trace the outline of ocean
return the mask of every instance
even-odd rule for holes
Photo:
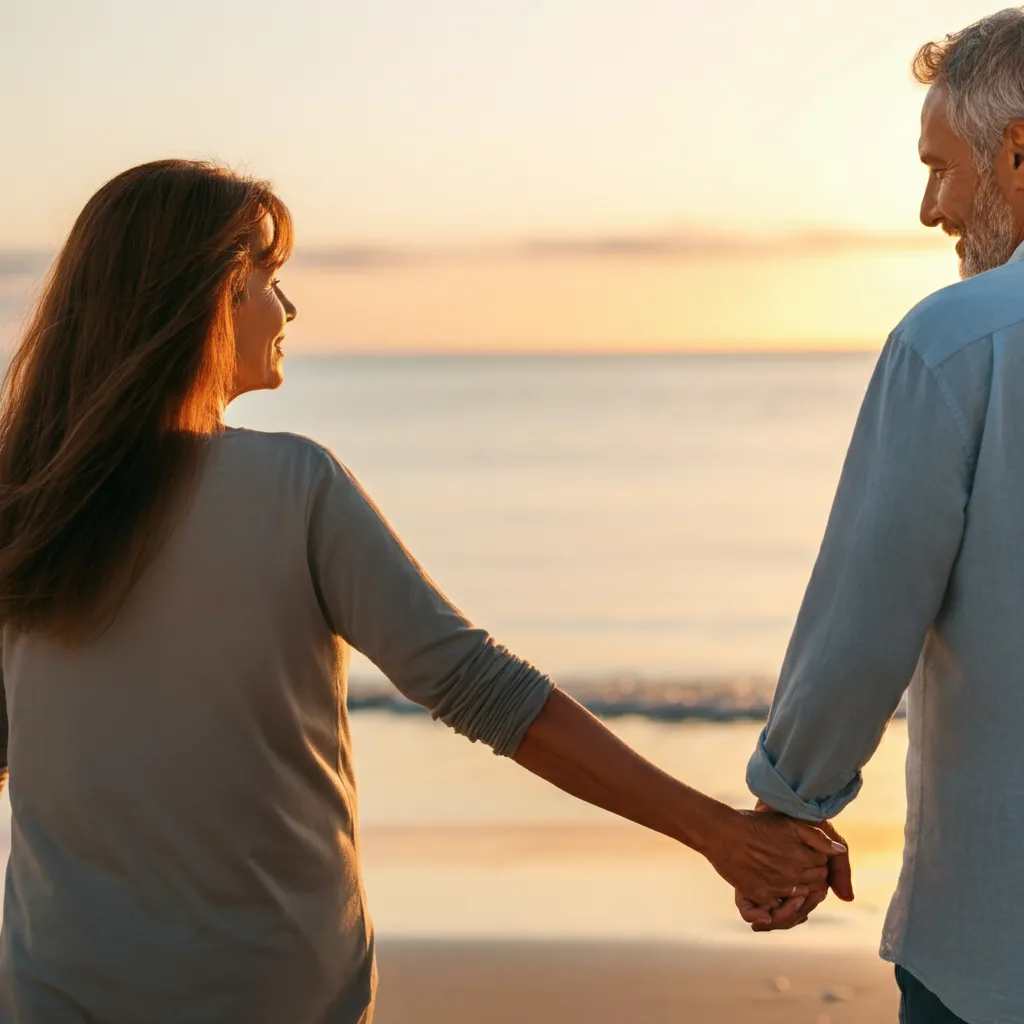
[[[631,711],[654,714],[763,714],[821,537],[856,412],[875,359],[869,354],[488,358],[289,358],[282,390],[245,396],[229,409],[232,424],[307,434],[332,448],[368,489],[411,550],[459,607],[507,646],[610,711],[620,702]],[[361,698],[384,682],[369,664],[359,661],[352,671]]]
[[[658,764],[722,800],[750,806],[742,775],[764,716],[825,523],[846,447],[874,360],[872,354],[804,354],[547,357],[287,357],[284,388],[241,398],[230,409],[231,424],[306,434],[331,447],[360,479],[413,553],[462,611],[606,717],[613,729]],[[757,941],[735,917],[730,893],[698,856],[577,802],[482,748],[470,745],[407,704],[366,659],[354,658],[351,701],[365,875],[371,913],[382,936],[679,940],[740,945]],[[806,927],[770,938],[773,943],[865,949],[874,947],[900,862],[906,729],[896,721],[866,773],[865,793],[840,819],[853,852],[859,900],[849,907],[827,902]],[[0,857],[10,840],[7,794],[0,804]]]
[[[729,803],[750,806],[743,778],[823,531],[857,410],[874,363],[873,354],[430,358],[288,358],[283,389],[244,397],[231,407],[232,424],[305,433],[330,446],[363,482],[414,554],[465,613],[601,713],[626,740],[668,770]],[[355,659],[351,702],[370,910],[384,936],[620,938],[734,943],[757,942],[736,919],[728,893],[700,858],[562,795],[511,764],[463,742],[404,702],[367,661]],[[859,900],[850,908],[827,902],[807,926],[772,941],[866,949],[876,946],[884,910],[899,870],[904,809],[905,724],[896,721],[866,773],[865,794],[839,820],[853,847]]]

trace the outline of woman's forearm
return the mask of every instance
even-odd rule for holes
[[[514,757],[518,764],[571,795],[668,836],[707,855],[730,818],[738,815],[733,809],[694,790],[659,769],[620,740],[594,716],[565,693],[557,689],[552,692],[540,714],[532,724]]]
[[[721,876],[756,905],[770,905],[777,898],[802,897],[826,885],[828,859],[846,851],[816,828],[778,815],[736,810],[689,787],[654,766],[618,738],[572,698],[556,688],[530,727],[513,758],[521,765],[571,795],[668,836],[703,854]]]

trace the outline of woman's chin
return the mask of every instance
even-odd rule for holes
[[[283,354],[275,351],[272,356],[270,365],[268,368],[267,378],[265,386],[268,389],[274,389],[278,388],[283,384],[284,378],[284,358]]]

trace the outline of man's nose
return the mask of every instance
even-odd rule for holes
[[[932,228],[941,225],[943,218],[936,203],[937,189],[930,183],[924,194],[920,210],[920,221],[926,227]]]

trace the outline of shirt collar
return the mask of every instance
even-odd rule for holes
[[[1019,261],[1024,260],[1024,242],[1022,242],[1013,253],[1007,263],[1011,264]]]

